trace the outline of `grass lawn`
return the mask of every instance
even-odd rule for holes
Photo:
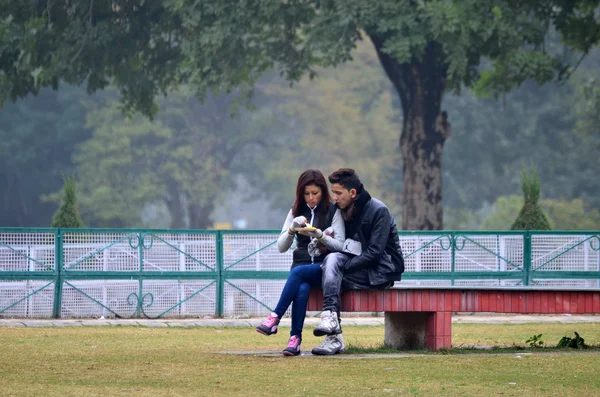
[[[600,323],[559,324],[537,323],[513,325],[453,324],[453,344],[460,348],[442,352],[401,352],[414,354],[401,355],[379,354],[374,358],[359,359],[350,354],[333,357],[269,357],[258,354],[223,354],[224,351],[279,351],[285,347],[289,328],[282,328],[279,334],[268,337],[256,333],[253,328],[157,328],[112,326],[53,328],[0,328],[0,396],[104,395],[131,396],[381,396],[600,396]],[[346,342],[351,352],[364,353],[381,347],[383,327],[353,327],[345,327]],[[541,334],[545,345],[556,345],[562,336],[573,336],[576,330],[593,348],[585,351],[530,348],[524,341],[533,335]],[[322,341],[309,328],[305,330],[303,346],[307,352]],[[507,348],[488,351],[468,349],[475,346],[497,346]]]

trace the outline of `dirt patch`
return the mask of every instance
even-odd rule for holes
[[[326,356],[318,355],[313,355],[310,351],[302,352],[298,357],[317,357],[331,359],[379,359],[423,357],[432,358],[440,358],[450,356],[463,356],[467,357],[478,356],[513,356],[516,360],[526,356],[543,355],[561,355],[584,354],[600,354],[600,350],[595,349],[590,351],[567,350],[563,351],[549,351],[509,353],[488,352],[474,353],[464,353],[460,352],[454,353],[433,353],[429,354],[415,353],[385,353],[345,354],[347,353]],[[218,351],[217,354],[221,354],[276,358],[290,359],[294,357],[286,357],[279,351]]]

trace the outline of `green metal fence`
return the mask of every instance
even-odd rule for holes
[[[266,315],[275,305],[289,271],[291,252],[280,254],[276,247],[277,231],[264,230],[244,231],[151,230],[133,229],[60,229],[0,228],[0,317],[142,317],[255,316]],[[508,287],[522,286],[579,289],[600,289],[600,231],[568,232],[515,232],[433,231],[429,232],[400,232],[399,236],[406,261],[406,272],[397,287],[416,285]]]

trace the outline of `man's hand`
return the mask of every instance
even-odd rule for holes
[[[322,239],[324,234],[323,233],[320,229],[319,230],[318,228],[313,231],[299,231],[300,234],[314,238],[318,240]]]

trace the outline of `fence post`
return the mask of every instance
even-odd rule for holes
[[[144,241],[146,234],[142,232],[138,232],[138,236],[139,244],[138,248],[139,262],[139,271],[140,277],[138,281],[138,291],[136,307],[135,311],[134,316],[143,316],[143,303],[144,298],[143,291],[143,283],[144,261]]]
[[[457,238],[454,232],[451,232],[451,236],[450,240],[451,242],[450,246],[451,252],[451,285],[454,286],[455,284],[455,275],[456,265],[455,267],[456,254],[455,249],[456,251],[456,238]]]
[[[62,299],[63,283],[62,275],[63,261],[63,238],[61,229],[56,229],[54,237],[55,261],[55,280],[54,297],[52,318],[60,318],[61,314]]]
[[[218,230],[216,236],[216,273],[217,271],[216,280],[216,308],[215,317],[223,317],[224,297],[224,279],[223,274],[224,260],[223,237],[223,231]]]
[[[524,234],[523,257],[523,283],[525,286],[529,286],[530,282],[532,263],[532,249],[531,232],[527,230]]]

